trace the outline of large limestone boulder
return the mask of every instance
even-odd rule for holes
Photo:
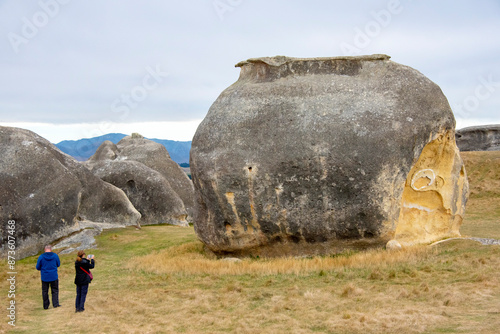
[[[161,174],[139,162],[128,160],[105,160],[94,165],[92,171],[97,176],[103,180],[123,190],[126,194],[134,206],[141,214],[141,224],[167,224],[184,226],[188,226],[186,210],[182,201],[177,194],[171,187],[168,181]]]
[[[333,252],[348,247],[359,248],[382,245],[393,239],[403,246],[458,235],[468,193],[468,185],[464,167],[455,143],[455,121],[447,100],[438,86],[414,69],[391,61],[384,55],[303,59],[281,57],[250,59],[235,65],[242,68],[239,80],[221,93],[198,128],[192,143],[190,162],[196,197],[194,224],[198,237],[213,251],[220,254],[284,255]]]
[[[495,125],[491,125],[475,126],[463,128],[456,131],[456,141],[460,151],[500,151],[500,123]]]
[[[192,183],[187,175],[178,164],[171,159],[168,152],[164,146],[160,144],[144,138],[141,135],[135,134],[134,135],[125,137],[116,145],[108,141],[103,143],[96,152],[85,164],[90,169],[97,163],[108,160],[126,160],[137,161],[158,172],[167,180],[170,186],[181,199],[189,217],[192,216],[194,201],[194,188]]]
[[[0,221],[16,220],[17,256],[22,257],[32,255],[42,250],[44,245],[88,227],[96,228],[96,222],[110,226],[138,225],[140,215],[130,202],[124,192],[112,185],[101,180],[71,157],[61,152],[47,140],[28,130],[0,126]],[[1,250],[3,255],[7,236],[5,232],[6,224],[2,224],[0,228],[3,237]]]

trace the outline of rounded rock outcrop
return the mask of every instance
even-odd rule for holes
[[[190,163],[196,198],[194,224],[197,235],[211,250],[219,254],[256,255],[289,255],[309,253],[329,253],[348,248],[381,247],[393,239],[404,245],[429,241],[458,234],[468,194],[468,186],[464,168],[455,143],[455,121],[450,107],[440,88],[419,72],[409,67],[390,61],[386,54],[354,57],[314,58],[307,59],[279,57],[250,59],[235,65],[242,68],[239,79],[222,93],[214,103],[193,138]]]
[[[92,167],[92,165],[101,161],[111,160],[115,160],[119,155],[119,151],[116,145],[112,142],[108,140],[106,140],[98,147],[96,151],[88,160],[84,162],[87,166]]]
[[[460,129],[456,131],[456,141],[460,151],[500,151],[500,124],[494,124],[490,125],[474,126]]]
[[[123,191],[101,180],[71,157],[63,153],[45,139],[28,130],[8,127],[0,127],[0,221],[12,220],[16,221],[16,253],[19,258],[36,254],[47,244],[76,232],[83,230],[87,227],[99,229],[102,226],[139,225],[140,214],[132,205]],[[6,254],[5,250],[7,234],[5,230],[6,223],[0,227],[2,239],[2,254]]]
[[[177,163],[172,160],[166,148],[162,145],[153,141],[146,139],[139,134],[135,133],[130,136],[126,136],[119,142],[116,145],[109,141],[103,142],[94,155],[89,158],[84,164],[87,168],[91,169],[95,166],[105,161],[136,161],[161,174],[168,183],[166,188],[162,192],[169,192],[173,190],[181,200],[184,207],[188,215],[187,219],[191,220],[194,202],[194,190],[192,182],[187,175]],[[169,209],[160,209],[161,212]],[[159,211],[158,215],[163,215]]]
[[[194,188],[192,182],[187,175],[178,164],[171,159],[169,153],[163,145],[141,137],[126,136],[117,145],[119,152],[119,158],[137,161],[158,172],[163,175],[173,189],[181,199],[189,215],[192,216],[194,201]]]
[[[188,226],[187,217],[187,213],[182,201],[177,194],[171,187],[168,181],[158,172],[137,161],[125,160],[107,160],[93,164],[92,172],[101,179],[123,190],[136,209],[141,213],[141,224],[167,224],[183,226]]]

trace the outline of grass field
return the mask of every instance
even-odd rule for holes
[[[132,228],[109,230],[98,237],[98,249],[92,251],[96,256],[95,280],[90,284],[85,313],[74,313],[75,286],[73,282],[75,254],[61,255],[60,282],[61,308],[43,310],[39,274],[35,268],[37,256],[17,261],[16,304],[16,325],[14,329],[7,324],[8,319],[5,315],[0,325],[0,332],[25,333],[492,333],[498,333],[500,326],[500,246],[485,246],[470,240],[453,240],[434,246],[421,246],[400,251],[373,250],[366,252],[350,252],[334,256],[278,259],[246,259],[237,263],[213,258],[205,253],[192,228],[168,226],[147,226],[139,230]],[[471,196],[465,220],[461,229],[462,235],[500,239],[500,152],[469,152],[463,154],[471,185]],[[7,302],[6,265],[2,260],[0,271],[3,300]]]

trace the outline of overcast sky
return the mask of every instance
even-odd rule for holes
[[[417,69],[439,85],[448,99],[457,119],[457,128],[479,124],[500,123],[500,0],[384,0],[380,1],[294,0],[200,0],[182,1],[158,0],[136,1],[112,0],[0,0],[0,124],[29,128],[53,142],[96,136],[111,132],[139,132],[147,137],[178,140],[191,140],[197,126],[219,94],[238,79],[239,69],[234,67],[237,62],[254,57],[284,55],[294,57],[320,57],[382,53],[390,55],[394,61]]]

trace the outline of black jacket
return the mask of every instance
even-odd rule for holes
[[[89,275],[82,270],[81,268],[85,269],[86,271],[90,273],[90,269],[94,268],[95,263],[93,258],[89,261],[88,259],[82,259],[82,261],[81,262],[75,261],[75,273],[76,271],[75,279],[74,283],[78,285],[85,285],[90,283],[91,281]]]

